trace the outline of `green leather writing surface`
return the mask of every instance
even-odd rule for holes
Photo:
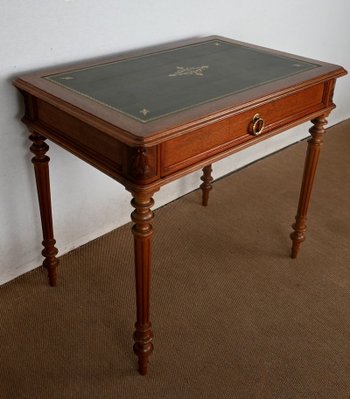
[[[170,50],[162,51],[148,55],[72,71],[62,74],[47,76],[46,79],[79,93],[142,122],[150,121],[188,108],[243,91],[247,89],[318,67],[318,65],[289,58],[219,40],[211,40],[198,44],[185,46]]]

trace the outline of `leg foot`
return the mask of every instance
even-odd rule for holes
[[[57,285],[57,267],[59,263],[59,260],[55,257],[58,253],[58,251],[56,247],[55,246],[56,240],[54,239],[50,239],[52,240],[43,241],[42,243],[45,248],[42,252],[42,255],[46,258],[43,262],[43,266],[47,269],[49,282],[50,286],[54,286],[53,287]]]
[[[311,137],[308,141],[308,146],[304,168],[303,178],[300,192],[298,208],[295,222],[292,227],[294,231],[289,235],[293,242],[291,253],[291,258],[296,258],[298,254],[301,244],[305,239],[307,213],[318,162],[320,153],[321,146],[323,143],[322,139],[324,131],[325,131],[324,126],[327,122],[324,116],[321,116],[312,120],[313,125],[310,129]]]
[[[151,322],[147,325],[142,327],[135,323],[135,327],[136,331],[134,333],[133,337],[135,342],[133,348],[134,352],[138,357],[138,368],[139,374],[143,375],[147,375],[147,369],[149,360],[148,359],[153,351],[153,345],[152,341],[153,337],[153,333],[151,329]]]
[[[295,231],[294,232],[290,234],[292,241],[291,258],[295,259],[297,256],[298,255],[301,243],[305,240],[305,237],[306,225],[303,229],[299,228],[299,232]],[[291,226],[295,229],[296,228],[295,224],[294,224]]]
[[[204,182],[199,186],[202,190],[202,205],[207,207],[209,198],[209,193],[212,188],[213,177],[211,176],[212,168],[210,164],[202,169],[203,173],[203,174],[200,179]]]
[[[135,270],[137,310],[137,320],[135,324],[135,331],[133,336],[135,341],[133,349],[138,358],[139,370],[140,375],[145,375],[147,372],[148,359],[153,350],[153,342],[152,344],[153,334],[150,319],[150,279],[151,257],[151,246],[153,230],[152,226],[153,214],[150,208],[153,206],[154,202],[151,197],[152,193],[133,193],[134,199],[130,202],[135,209],[132,213],[131,218],[134,223],[132,230],[134,237]]]

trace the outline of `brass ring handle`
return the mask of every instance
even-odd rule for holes
[[[251,134],[254,134],[252,135],[257,136],[261,134],[264,129],[265,125],[265,124],[264,120],[260,117],[260,114],[255,114],[251,123]]]

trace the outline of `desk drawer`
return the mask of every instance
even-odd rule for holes
[[[244,142],[249,141],[254,141],[257,137],[252,134],[252,122],[254,115],[259,114],[264,121],[265,126],[260,136],[282,127],[300,119],[314,112],[325,107],[323,103],[324,91],[324,84],[322,83],[252,108],[217,122],[208,125],[161,144],[161,164],[162,166],[161,175],[166,176],[170,174],[216,154],[239,145]],[[258,133],[260,128],[259,123],[255,126]]]

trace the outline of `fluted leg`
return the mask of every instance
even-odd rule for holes
[[[51,202],[49,168],[49,162],[50,158],[45,155],[49,148],[49,147],[45,142],[46,138],[38,133],[33,131],[30,136],[30,139],[33,143],[30,148],[31,152],[35,155],[32,159],[34,166],[38,197],[40,210],[43,238],[42,243],[44,247],[42,254],[45,258],[42,265],[48,270],[49,284],[55,287],[57,278],[57,271],[56,271],[59,261],[56,257],[58,251],[55,245],[56,241],[53,234],[53,228]]]
[[[153,342],[152,344],[153,333],[151,327],[149,306],[150,308],[150,277],[151,259],[152,227],[153,213],[150,208],[155,204],[151,197],[152,193],[133,193],[134,198],[132,199],[131,204],[136,209],[132,212],[131,217],[134,223],[132,230],[134,237],[135,271],[136,282],[137,316],[137,320],[135,326],[134,339],[135,343],[133,348],[135,353],[138,357],[139,371],[140,375],[145,375],[147,372],[148,359],[153,350]]]
[[[323,143],[322,138],[325,130],[324,125],[328,122],[323,115],[311,121],[313,125],[310,129],[311,137],[308,141],[308,145],[300,194],[298,208],[295,222],[292,226],[294,230],[290,236],[293,242],[292,246],[291,255],[292,258],[296,258],[298,254],[301,243],[305,240],[307,213],[318,162],[322,143]]]
[[[209,193],[212,188],[212,184],[213,180],[212,175],[211,176],[212,169],[211,165],[207,165],[209,166],[205,166],[202,170],[203,174],[200,179],[204,182],[199,186],[202,190],[202,205],[207,207],[209,198]]]

